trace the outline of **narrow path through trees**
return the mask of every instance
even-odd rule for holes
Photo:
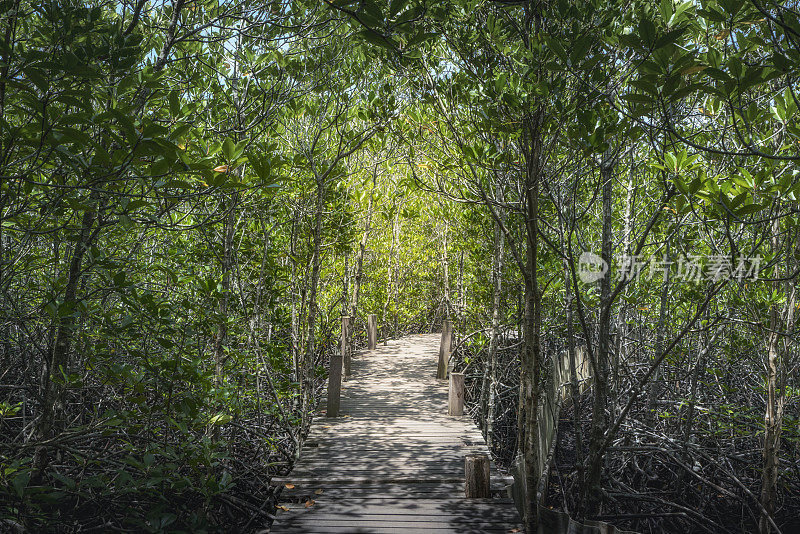
[[[343,386],[339,418],[326,418],[325,402],[320,406],[297,464],[288,478],[272,480],[284,486],[284,499],[290,501],[280,506],[271,533],[345,532],[349,533],[418,532],[454,533],[509,532],[520,528],[520,519],[514,504],[505,490],[511,479],[500,476],[493,463],[490,468],[493,499],[464,499],[465,456],[477,453],[489,454],[482,435],[468,416],[447,416],[447,383],[435,379],[440,335],[433,334],[402,338],[354,356],[352,377]]]

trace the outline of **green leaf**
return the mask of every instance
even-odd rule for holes
[[[30,480],[31,476],[30,471],[23,471],[15,476],[12,483],[15,491],[19,497],[23,497],[26,488]]]
[[[653,104],[655,100],[651,97],[646,95],[634,93],[622,95],[621,94],[620,98],[626,101],[634,103],[649,104]]]
[[[209,421],[210,425],[220,426],[229,422],[233,419],[229,414],[219,413],[211,418]]]
[[[582,36],[574,43],[570,57],[573,64],[579,63],[585,56],[595,38],[590,34],[587,33]]]
[[[671,20],[673,13],[673,9],[672,0],[662,0],[660,6],[660,12],[663,20],[666,24]]]
[[[717,68],[709,67],[703,71],[703,75],[704,74],[716,80],[726,83],[731,80],[731,77],[725,72]]]
[[[397,47],[391,39],[372,29],[367,29],[358,33],[359,36],[366,41],[371,44],[385,48],[389,50],[395,50]]]
[[[171,115],[175,117],[179,115],[181,108],[179,100],[177,90],[172,90],[174,91],[170,91],[169,98],[169,104]]]
[[[507,77],[505,72],[499,74],[495,80],[495,89],[498,94],[502,92],[505,87],[507,83]]]
[[[253,153],[248,153],[248,161],[255,172],[259,179],[266,183],[272,182],[271,169],[269,162]]]
[[[699,83],[694,83],[685,86],[681,88],[676,91],[670,96],[670,100],[678,100],[698,91],[699,90],[708,88],[705,84]]]
[[[115,286],[120,287],[124,286],[125,284],[126,276],[126,272],[124,271],[120,271],[113,276],[113,281]]]
[[[638,26],[638,32],[639,36],[643,43],[648,45],[653,42],[655,35],[655,26],[652,21],[644,17],[640,22]]]
[[[418,18],[424,10],[424,5],[420,5],[414,6],[409,9],[405,11],[397,18],[396,23],[397,26],[400,26]]]
[[[633,34],[623,34],[619,36],[619,44],[622,46],[632,48],[642,48],[643,46],[641,41],[637,35]]]
[[[362,4],[362,9],[357,13],[361,21],[372,27],[377,27],[383,25],[384,17],[382,10],[376,2],[372,0],[365,0]]]
[[[743,91],[751,86],[756,85],[762,82],[762,76],[764,69],[763,67],[748,67],[746,71],[740,84],[740,90]]]
[[[677,43],[681,36],[688,30],[688,25],[683,27],[677,28],[668,32],[659,38],[656,42],[653,48],[655,50],[662,48],[668,45]]]
[[[559,58],[563,63],[568,64],[568,57],[561,42],[556,38],[547,36],[545,39],[548,46]]]
[[[743,5],[743,0],[719,0],[719,4],[726,13],[732,17],[736,15],[739,12]]]
[[[409,0],[391,0],[389,7],[389,17],[394,18],[407,4]]]
[[[761,211],[766,207],[759,204],[751,204],[742,207],[738,209],[734,212],[736,216],[740,218],[746,215]]]
[[[235,154],[236,147],[234,142],[229,138],[225,138],[225,139],[222,145],[222,150],[223,154],[228,161],[232,161],[236,159]]]
[[[676,156],[672,152],[668,152],[664,154],[664,158],[665,164],[667,168],[673,171],[678,171],[678,164]]]
[[[153,162],[149,169],[150,176],[160,176],[166,174],[169,170],[171,165],[169,161],[162,157]]]
[[[748,191],[744,191],[732,199],[730,206],[732,209],[735,208],[741,204],[746,198],[749,193]]]

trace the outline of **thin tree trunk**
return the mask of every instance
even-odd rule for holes
[[[789,333],[793,327],[796,292],[796,286],[793,282],[790,288],[786,286],[786,300],[782,311],[776,303],[770,307],[769,331],[767,335],[767,357],[765,362],[767,393],[764,429],[763,462],[760,499],[762,511],[759,521],[759,534],[769,534],[772,530],[772,522],[778,493],[777,489],[779,469],[779,454],[781,446],[781,435],[786,395],[786,381],[788,377],[788,367],[785,354],[781,359],[779,352],[780,329],[783,325]],[[775,217],[772,227],[772,249],[776,254],[781,246],[778,240],[779,230],[779,219]],[[791,259],[791,243],[786,250],[787,272]],[[774,270],[774,279],[781,278],[780,267],[777,263]],[[780,282],[775,282],[775,292],[781,292]],[[785,325],[780,324],[783,317],[785,317]]]
[[[690,393],[684,430],[684,457],[688,460],[688,445],[691,438],[694,422],[696,399],[699,381],[706,364],[706,355],[711,349],[708,331],[707,329],[698,335],[698,359],[693,370],[691,380]],[[709,314],[707,310],[706,315],[706,321],[708,321]]]
[[[502,277],[503,265],[504,237],[499,224],[495,222],[495,230],[494,234],[495,246],[492,274],[493,288],[492,313],[492,320],[490,338],[488,350],[488,364],[487,368],[488,374],[484,381],[482,398],[487,397],[486,420],[486,433],[485,438],[490,451],[493,445],[493,436],[497,372],[497,353],[499,338],[500,310],[500,302],[502,294]]]
[[[583,467],[584,453],[582,433],[582,411],[577,369],[576,350],[573,325],[573,295],[572,280],[569,267],[565,259],[565,303],[564,308],[565,314],[567,345],[570,379],[570,387],[572,402],[574,434],[574,446],[576,454],[575,463],[578,474],[579,487],[583,487],[584,477],[584,471]]]
[[[72,251],[62,302],[59,306],[64,308],[64,312],[59,309],[52,349],[45,359],[42,374],[42,414],[38,422],[37,435],[40,440],[44,441],[56,435],[60,429],[59,413],[62,407],[65,390],[62,373],[69,372],[69,358],[75,333],[76,306],[79,300],[77,294],[78,285],[83,273],[83,261],[86,251],[96,237],[94,227],[97,216],[97,194],[91,193],[89,207],[83,214],[80,231]],[[42,447],[36,452],[35,465],[38,470],[46,469],[49,459],[46,448]]]
[[[464,298],[463,277],[464,267],[463,269],[464,257],[464,253],[462,249],[459,255],[459,264],[457,280],[457,301],[456,305],[457,309],[457,316],[460,317],[462,316],[464,309]]]
[[[402,228],[402,219],[400,219],[399,214],[395,226],[395,234],[394,238],[395,242],[394,271],[395,271],[393,289],[394,313],[394,322],[393,333],[395,337],[398,335],[398,317],[399,295],[400,267],[400,255],[401,251],[400,240]]]
[[[664,342],[666,325],[667,308],[671,278],[671,269],[666,269],[664,273],[664,278],[660,298],[659,315],[656,327],[656,338],[653,356],[653,360],[661,354]],[[655,421],[656,404],[660,396],[661,367],[659,366],[655,371],[650,386],[647,408],[647,417],[652,425]],[[670,261],[670,242],[668,239],[665,249],[665,257],[666,261]]]
[[[344,255],[344,261],[342,279],[342,305],[341,314],[344,316],[348,315],[349,309],[349,294],[350,278],[349,255],[347,251]]]
[[[445,221],[442,233],[442,254],[443,276],[443,295],[445,308],[444,313],[444,318],[449,318],[451,314],[450,285],[449,274],[448,245],[448,241],[449,223]]]
[[[600,310],[598,322],[598,348],[594,367],[593,390],[594,397],[593,402],[591,436],[586,490],[589,515],[596,515],[600,508],[602,465],[601,447],[608,424],[606,409],[608,404],[608,372],[610,348],[611,344],[610,333],[612,304],[611,299],[611,276],[610,271],[600,280]],[[612,235],[612,204],[614,157],[609,150],[603,157],[601,165],[602,195],[602,234],[601,257],[609,267],[612,263],[613,248]]]
[[[293,283],[291,291],[291,329],[292,345],[291,349],[292,367],[292,378],[293,382],[300,382],[301,343],[300,334],[300,324],[298,304],[298,292],[296,287]],[[290,257],[292,264],[292,280],[297,284],[297,262],[298,220],[300,216],[299,213],[293,222],[290,240]]]
[[[617,317],[617,333],[615,342],[616,348],[613,360],[612,376],[610,386],[610,393],[613,398],[617,398],[620,385],[620,366],[627,362],[627,346],[626,341],[628,333],[628,309],[627,305],[620,305]],[[623,252],[627,255],[631,255],[631,236],[634,195],[634,185],[633,162],[628,173],[628,180],[626,188],[626,194],[623,237]],[[617,415],[616,411],[617,403],[610,405],[611,415],[611,420],[615,419]],[[630,284],[624,288],[624,296],[629,296]]]
[[[303,426],[304,427],[310,411],[310,405],[313,385],[311,378],[315,354],[315,332],[318,312],[317,295],[320,272],[320,256],[322,241],[322,225],[325,191],[325,180],[317,178],[317,193],[315,219],[313,234],[312,268],[308,301],[306,347],[303,356],[301,376],[302,394],[301,394]]]
[[[540,372],[540,358],[541,306],[538,278],[538,218],[540,179],[542,170],[540,158],[541,146],[541,109],[534,114],[526,118],[523,131],[525,144],[527,148],[526,161],[525,188],[526,269],[525,278],[525,317],[523,330],[524,350],[521,365],[520,390],[520,407],[521,423],[519,427],[518,443],[522,443],[527,493],[524,514],[526,532],[531,534],[537,531],[539,521],[537,491],[540,474],[539,470],[538,419],[538,412]]]
[[[357,255],[356,262],[356,272],[354,281],[349,315],[354,319],[358,311],[358,302],[363,279],[363,263],[366,246],[371,228],[370,229],[373,207],[373,196],[376,180],[376,176],[377,170],[373,174],[373,180],[372,189],[369,195],[367,213],[364,228]]]
[[[391,221],[391,241],[389,255],[389,263],[387,267],[387,275],[386,296],[382,310],[382,315],[384,334],[384,338],[388,340],[388,330],[387,326],[389,322],[388,311],[388,306],[392,299],[396,297],[397,278],[398,274],[397,269],[399,250],[398,236],[399,212],[395,214]],[[395,299],[395,306],[398,304]]]
[[[233,250],[234,214],[236,202],[235,196],[229,205],[223,204],[225,212],[223,221],[222,236],[223,253],[222,258],[222,294],[219,304],[219,313],[220,319],[214,341],[214,356],[215,370],[217,383],[221,382],[223,375],[223,368],[225,359],[224,350],[224,345],[227,334],[227,329],[230,287],[230,274],[232,262]]]

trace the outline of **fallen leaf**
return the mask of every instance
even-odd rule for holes
[[[521,532],[521,529],[519,528],[514,528],[509,531],[509,532],[516,533]]]
[[[313,492],[317,495],[320,495],[324,493],[324,490],[322,489],[318,489]]]
[[[295,487],[295,485],[288,483],[284,486],[288,489],[294,489]]]
[[[309,508],[315,504],[315,501],[311,499],[307,501],[306,500],[305,507],[308,508]]]
[[[228,172],[229,166],[227,165],[221,165],[215,168],[214,167],[214,171],[220,173],[224,173]]]
[[[281,505],[279,505],[275,508],[285,511],[289,511],[291,510],[287,507]]]

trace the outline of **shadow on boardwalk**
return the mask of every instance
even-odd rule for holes
[[[420,532],[449,533],[514,532],[521,527],[519,516],[504,487],[511,481],[500,477],[492,464],[492,499],[465,499],[464,494],[464,456],[470,453],[489,453],[481,434],[468,417],[447,416],[447,383],[435,380],[439,335],[406,337],[353,357],[353,376],[343,384],[340,418],[326,419],[324,402],[316,415],[299,460],[290,476],[272,481],[286,486],[283,503],[271,531],[275,533],[413,533]]]

